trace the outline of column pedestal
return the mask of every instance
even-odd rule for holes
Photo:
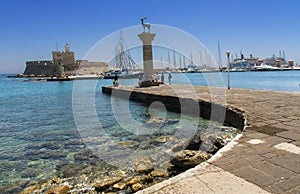
[[[152,42],[156,34],[145,32],[142,33],[138,35],[138,36],[143,43],[143,62],[144,76],[147,81],[152,79],[152,75],[154,74],[153,62],[152,47]]]

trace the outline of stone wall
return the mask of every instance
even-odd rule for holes
[[[107,63],[103,62],[90,62],[86,60],[78,60],[74,63],[70,64],[62,64],[64,70],[64,74],[68,75],[83,74],[91,74],[102,73],[104,68],[105,67]],[[49,61],[30,61],[26,62],[26,67],[24,73],[26,75],[30,75],[39,76],[37,75],[44,76],[49,76],[49,77],[53,76],[57,76],[59,73],[59,66],[58,62],[51,61],[47,60]]]
[[[37,75],[50,76],[54,76],[58,74],[59,72],[58,64],[53,62],[54,61],[29,61],[27,62],[26,63],[26,67],[24,73],[26,75],[32,75],[39,76]]]

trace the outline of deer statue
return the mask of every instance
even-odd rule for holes
[[[146,17],[145,17],[141,19],[141,22],[145,33],[145,28],[148,28],[148,32],[150,33],[150,27],[151,27],[150,23],[144,23],[144,19],[145,20],[148,18]]]

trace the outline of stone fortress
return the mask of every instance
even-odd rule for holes
[[[27,61],[25,70],[23,75],[33,76],[50,77],[66,75],[75,75],[94,74],[98,73],[103,72],[103,70],[107,64],[106,62],[91,62],[87,60],[75,60],[74,52],[70,52],[70,47],[67,43],[65,46],[65,51],[52,51],[52,60],[34,61]]]

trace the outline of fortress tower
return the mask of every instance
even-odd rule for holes
[[[52,51],[52,54],[53,62],[56,63],[63,65],[67,65],[76,63],[75,62],[75,59],[74,52],[70,52],[70,47],[67,43],[65,46],[65,51],[62,52],[58,51]]]

